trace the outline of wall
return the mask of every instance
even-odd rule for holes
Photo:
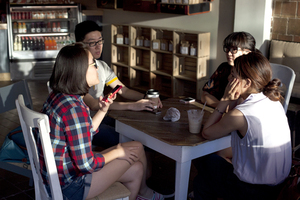
[[[151,13],[133,12],[121,10],[115,10],[107,9],[103,10],[103,36],[105,41],[111,41],[110,37],[110,24],[129,24],[151,26],[156,27],[180,29],[193,31],[206,32],[210,32],[211,36],[210,59],[208,72],[210,76],[220,63],[225,61],[225,56],[223,51],[222,53],[222,41],[228,34],[232,32],[233,28],[234,6],[235,0],[214,0],[212,3],[212,10],[208,13],[189,16],[185,15],[181,15],[157,13]],[[103,56],[103,60],[110,64],[110,55],[111,49],[108,42],[104,44]]]
[[[272,10],[272,0],[236,0],[235,7],[235,12],[234,27],[233,31],[244,31],[248,32],[253,35],[256,40],[256,46],[264,55],[268,54],[271,26]]]
[[[299,27],[300,21],[300,2],[296,0],[274,0],[273,3],[272,29],[272,31],[271,38],[274,39],[286,41],[300,42],[300,25]]]

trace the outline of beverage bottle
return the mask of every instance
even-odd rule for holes
[[[18,33],[23,33],[23,30],[21,22],[19,22],[18,25]]]
[[[40,39],[40,50],[45,50],[45,46],[44,39],[42,36]]]
[[[59,51],[63,46],[62,41],[63,43],[61,35],[57,40],[57,47]]]
[[[23,33],[27,33],[27,28],[25,23],[24,21],[22,25]]]
[[[32,49],[31,38],[30,40],[31,36],[30,38],[26,37],[26,48],[27,46],[26,50],[32,50]]]
[[[41,31],[40,23],[37,23],[36,26],[36,33],[40,33]]]
[[[35,33],[36,32],[35,23],[32,22],[31,25],[31,33]]]
[[[50,50],[49,45],[49,41],[47,37],[45,37],[44,46],[45,44],[45,50]]]
[[[32,50],[34,51],[39,50],[38,47],[37,41],[36,37],[33,37],[33,45]]]
[[[43,22],[41,24],[41,30],[43,33],[47,32],[46,24]]]
[[[56,30],[57,32],[61,32],[60,22],[57,22],[57,26]]]
[[[18,37],[18,51],[22,51],[22,46],[21,37]]]
[[[48,22],[47,25],[47,32],[51,32],[52,31],[50,22]]]
[[[13,24],[13,33],[18,33],[18,24],[19,23],[15,22]]]
[[[52,50],[57,50],[57,43],[54,37],[52,37]]]
[[[22,47],[22,51],[25,51],[26,49],[26,42],[24,37],[22,37],[21,40]]]
[[[18,51],[18,40],[17,36],[15,36],[13,45],[14,51]]]
[[[56,23],[54,21],[52,24],[52,31],[55,32],[57,31],[56,27]]]

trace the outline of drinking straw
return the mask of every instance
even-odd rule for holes
[[[202,114],[205,107],[207,102],[205,101],[203,108],[202,108],[201,112]]]

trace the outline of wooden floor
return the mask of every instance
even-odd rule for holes
[[[0,200],[30,200],[35,198],[34,187],[29,187],[29,178],[1,169],[0,170]],[[152,165],[152,175],[147,182],[150,187],[156,190],[161,190],[165,191],[174,190],[175,186],[175,162],[172,160],[158,153],[154,152],[154,159]],[[42,106],[48,95],[46,81],[28,81],[28,83],[33,103],[33,109],[37,111],[41,110]],[[1,146],[7,133],[15,128],[19,125],[19,121],[16,110],[0,114],[0,146]],[[192,182],[193,178],[196,174],[196,171],[192,165],[192,167],[190,178],[190,184],[189,191],[193,190],[192,189]],[[0,81],[0,87],[11,84],[11,81]],[[168,198],[171,200],[172,198]]]

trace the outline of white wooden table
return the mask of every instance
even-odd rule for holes
[[[199,157],[230,147],[230,142],[231,138],[230,135],[222,138],[210,141],[206,140],[199,134],[191,134],[188,130],[188,124],[186,110],[194,108],[195,110],[195,105],[187,104],[181,104],[178,99],[169,99],[163,102],[164,107],[163,107],[161,115],[157,115],[146,112],[122,111],[111,111],[110,116],[116,118],[116,131],[120,133],[120,142],[124,142],[132,140],[140,141],[144,145],[176,161],[175,192],[175,200],[183,200],[187,199],[188,188],[191,164],[192,160]],[[176,107],[181,113],[181,117],[179,121],[175,122],[169,122],[162,119],[166,111],[170,107]],[[206,119],[210,113],[207,110],[208,115],[205,113]]]

